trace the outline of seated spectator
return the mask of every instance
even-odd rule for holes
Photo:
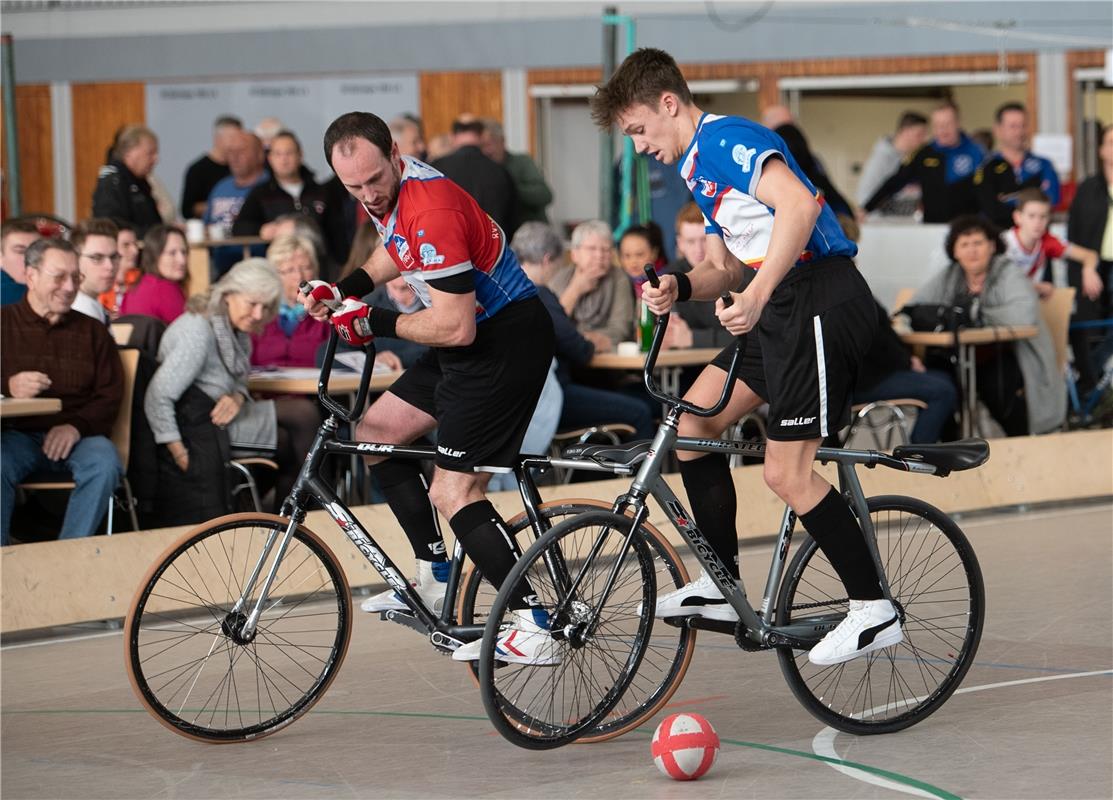
[[[0,383],[4,394],[17,398],[50,397],[61,399],[62,411],[49,416],[5,418],[0,438],[2,485],[0,504],[0,544],[11,544],[10,524],[17,486],[33,473],[42,472],[61,479],[68,471],[76,485],[67,504],[60,539],[92,536],[105,512],[122,470],[109,436],[120,406],[123,389],[122,369],[116,347],[105,326],[71,309],[80,281],[77,254],[71,244],[59,239],[43,239],[31,245],[26,252],[27,293],[23,300],[0,310]]]
[[[320,229],[312,218],[304,214],[296,212],[279,216],[274,222],[274,238],[285,236],[295,236],[306,240],[312,243],[319,268],[319,274],[328,281],[328,276],[338,276],[339,265],[330,256]]]
[[[142,276],[142,271],[139,265],[140,250],[134,227],[129,223],[117,224],[118,231],[116,243],[120,261],[114,286],[100,295],[99,300],[111,319],[116,319],[119,315],[119,310],[125,294],[138,283]]]
[[[645,402],[638,398],[619,392],[584,385],[573,381],[572,368],[587,366],[596,350],[595,343],[581,334],[565,312],[558,298],[546,285],[563,256],[563,244],[552,228],[543,223],[531,222],[523,225],[516,233],[511,245],[527,275],[537,286],[539,296],[552,317],[556,342],[557,378],[563,390],[564,399],[559,426],[561,430],[577,429],[612,423],[630,424],[635,430],[634,439],[651,438],[655,431],[653,417]]]
[[[852,399],[855,404],[906,398],[918,399],[926,403],[928,408],[919,410],[909,439],[912,444],[934,443],[940,440],[957,407],[958,396],[951,372],[938,369],[927,369],[919,358],[910,354],[895,332],[889,315],[881,304],[877,302],[878,329],[870,348],[862,360]]]
[[[109,218],[117,222],[128,222],[134,225],[138,236],[143,236],[151,226],[162,223],[162,219],[148,179],[158,161],[158,139],[150,129],[140,125],[127,126],[119,132],[109,163],[101,169],[93,196],[92,216]]]
[[[513,235],[515,221],[513,217],[516,200],[514,182],[506,169],[486,156],[481,150],[483,123],[471,115],[462,115],[452,123],[453,152],[438,159],[431,165],[465,190],[509,237]]]
[[[212,424],[227,431],[232,449],[274,453],[280,469],[275,493],[279,503],[289,493],[319,421],[315,408],[299,399],[253,400],[248,390],[253,334],[258,334],[275,315],[282,292],[281,283],[272,266],[265,259],[249,259],[234,266],[208,293],[191,298],[189,311],[168,327],[159,346],[159,367],[150,383],[143,403],[154,438],[184,474],[192,468],[189,442],[183,441],[174,408],[187,389],[196,387],[213,402],[210,417]],[[193,469],[224,470],[224,463],[208,463]]]
[[[6,219],[0,226],[0,307],[21,301],[27,290],[25,279],[25,253],[28,247],[42,237],[32,219]]]
[[[99,301],[100,296],[114,287],[120,259],[117,249],[117,226],[109,219],[92,218],[83,222],[76,227],[71,235],[70,240],[76,251],[81,272],[81,283],[73,304],[73,309],[107,326],[109,320],[108,314]]]
[[[513,210],[514,226],[529,221],[547,222],[546,209],[553,201],[553,194],[541,171],[531,157],[525,153],[511,153],[506,149],[505,136],[502,125],[493,119],[483,120],[482,149],[483,153],[494,162],[504,167],[510,175],[516,189],[516,202]]]
[[[227,150],[242,130],[242,121],[233,116],[221,116],[214,123],[212,141],[209,151],[188,166],[185,175],[181,201],[181,212],[184,219],[196,218],[201,219],[204,215],[208,197],[211,191],[219,181],[230,174],[227,162]]]
[[[677,302],[674,307],[675,313],[671,316],[664,343],[665,348],[679,348],[696,347],[701,348],[724,347],[735,339],[720,323],[715,313],[715,304],[700,301]],[[676,218],[676,241],[678,258],[669,265],[666,271],[672,273],[687,273],[706,258],[706,237],[704,217],[696,203],[691,201],[681,209]]]
[[[399,276],[376,288],[362,299],[369,305],[391,308],[402,313],[413,313],[423,308],[419,298],[403,277]],[[399,369],[411,367],[428,348],[424,345],[408,340],[390,337],[376,337],[377,355],[375,360],[392,369]]]
[[[257,236],[267,241],[275,241],[279,228],[276,221],[286,215],[299,214],[313,220],[324,237],[330,259],[335,263],[340,263],[347,246],[342,206],[336,205],[326,186],[316,183],[312,172],[303,165],[301,144],[291,131],[280,131],[272,141],[268,156],[271,173],[270,177],[250,191],[235,217],[231,232],[236,236]]]
[[[185,310],[189,246],[183,230],[175,226],[159,225],[152,228],[145,237],[141,258],[142,278],[124,297],[119,310],[122,315],[136,314],[154,317],[168,324],[177,319]]]
[[[1100,297],[1103,286],[1098,270],[1099,257],[1097,252],[1059,239],[1048,231],[1051,212],[1051,201],[1038,189],[1029,188],[1019,191],[1015,202],[1016,208],[1012,213],[1013,226],[1003,233],[1007,256],[1033,283],[1041,299],[1050,296],[1054,289],[1051,271],[1051,260],[1064,256],[1082,263],[1082,290],[1087,299],[1096,300]]]
[[[652,265],[658,274],[663,271],[663,265],[659,266],[661,253],[660,248],[654,241],[654,235],[646,226],[635,225],[625,230],[618,242],[619,265],[629,278],[636,298],[640,300],[643,286],[647,279],[644,268],[647,264]]]
[[[947,254],[952,263],[917,291],[912,303],[935,303],[964,308],[974,323],[989,326],[1038,326],[1039,334],[1032,338],[977,347],[977,395],[1009,436],[1045,433],[1058,429],[1064,421],[1066,410],[1066,393],[1062,375],[1058,370],[1053,342],[1041,318],[1037,293],[1025,275],[1000,254],[1003,249],[994,227],[982,217],[967,215],[952,222],[945,244]],[[949,358],[928,360],[928,366],[949,367]]]
[[[549,287],[558,297],[565,312],[575,323],[579,332],[594,343],[597,352],[612,351],[618,342],[633,340],[635,312],[634,294],[626,274],[615,266],[613,261],[614,251],[611,227],[604,222],[593,220],[579,224],[572,232],[571,265],[558,269],[549,282]]]
[[[880,137],[875,143],[860,173],[856,198],[858,205],[863,206],[888,178],[899,170],[903,161],[921,148],[927,140],[927,118],[915,111],[906,111],[899,117],[895,134]],[[883,216],[912,216],[918,206],[921,195],[920,187],[916,184],[910,184],[876,208],[876,213]]]
[[[312,243],[305,239],[287,235],[274,240],[268,248],[267,259],[277,271],[282,287],[277,314],[261,332],[252,335],[251,364],[259,366],[313,366],[316,349],[329,337],[329,324],[309,317],[299,298],[299,288],[302,282],[316,279],[318,275],[317,262]]]
[[[1024,105],[1009,101],[996,110],[993,134],[997,147],[978,168],[973,179],[980,212],[999,228],[1008,228],[1013,222],[1013,212],[1017,207],[1018,192],[1030,188],[1040,190],[1050,201],[1051,208],[1058,204],[1060,196],[1060,185],[1057,173],[1049,160],[1036,155],[1029,150],[1028,115]]]
[[[241,132],[227,151],[230,175],[218,182],[210,193],[203,221],[210,229],[210,239],[212,226],[218,226],[226,237],[232,236],[234,223],[247,197],[254,188],[268,180],[269,175],[265,168],[266,161],[261,140],[253,134]],[[231,266],[242,258],[243,248],[232,246],[214,247],[211,251],[211,270],[214,278],[224,274]],[[251,248],[251,255],[261,257],[265,252],[265,244]]]

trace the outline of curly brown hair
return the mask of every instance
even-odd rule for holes
[[[690,105],[694,102],[689,88],[675,60],[666,52],[653,48],[640,48],[627,57],[605,85],[598,87],[590,102],[592,118],[598,127],[608,130],[615,122],[619,114],[636,105],[643,105],[656,108],[662,94],[668,92],[675,93],[682,103]]]

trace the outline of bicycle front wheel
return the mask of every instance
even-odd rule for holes
[[[345,576],[332,552],[315,534],[299,526],[291,538],[252,636],[242,632],[289,521],[274,515],[247,513],[218,518],[188,533],[169,548],[145,576],[130,607],[125,626],[126,666],[130,681],[146,709],[173,732],[207,742],[245,741],[270,735],[300,717],[323,695],[338,671],[348,646],[351,630],[351,596]],[[260,560],[263,568],[244,604],[236,606]]]
[[[819,666],[809,663],[807,651],[777,650],[782,671],[797,699],[818,719],[841,731],[857,734],[893,733],[921,721],[939,708],[957,688],[974,660],[984,623],[984,588],[980,567],[968,540],[956,523],[936,507],[909,497],[883,496],[867,500],[880,554],[895,602],[904,613],[903,642],[837,665]],[[775,623],[782,625],[805,618],[847,613],[848,603],[844,588],[817,544],[808,536],[792,560],[778,596]]]
[[[695,649],[696,631],[685,627],[655,625],[636,675],[618,703],[598,725],[578,738],[578,743],[597,743],[617,737],[637,727],[653,716],[673,695],[683,680]],[[673,547],[655,527],[647,522],[642,524],[642,533],[653,557],[655,578],[658,594],[682,587],[689,581],[687,570]],[[489,582],[485,581],[476,567],[463,579],[457,617],[461,624],[482,624],[486,622],[497,592]],[[610,511],[610,504],[588,499],[575,499],[542,503],[538,511],[550,526],[589,511]],[[534,541],[528,518],[523,512],[508,522],[508,527],[523,551]],[[478,661],[468,663],[478,682]]]
[[[605,511],[591,511],[567,520],[536,541],[515,565],[493,603],[485,631],[479,665],[481,695],[489,717],[500,734],[518,746],[536,750],[564,746],[596,728],[616,705],[632,682],[650,642],[656,596],[656,575],[653,554],[641,529],[633,533],[630,547],[622,547],[633,526],[630,518]],[[515,613],[508,607],[516,584],[526,579],[549,615],[557,664],[548,665],[507,664],[500,659],[494,645],[501,628],[514,622]]]

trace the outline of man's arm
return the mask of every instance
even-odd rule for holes
[[[1099,255],[1096,251],[1068,242],[1064,251],[1064,257],[1080,262],[1082,266],[1081,285],[1084,294],[1090,299],[1095,301],[1100,297],[1103,285],[1102,280],[1097,269],[1099,262]]]
[[[474,290],[463,294],[436,290],[431,284],[429,290],[432,307],[413,313],[401,315],[397,320],[396,331],[399,338],[435,347],[453,347],[470,345],[474,340],[476,331],[475,311],[476,303]]]
[[[122,367],[116,347],[104,326],[97,324],[93,326],[92,347],[92,359],[95,366],[93,383],[87,396],[80,406],[61,413],[56,418],[58,424],[67,423],[73,425],[81,436],[111,435],[113,424],[118,413],[123,391]]]
[[[742,266],[736,257],[731,254],[720,237],[714,234],[707,234],[705,259],[682,276],[680,280],[687,278],[691,296],[683,299],[700,300],[713,300],[724,292],[737,286],[741,280]],[[642,297],[652,312],[659,316],[670,311],[673,305],[679,299],[677,275],[666,274],[659,277],[659,287],[655,288],[648,283],[644,284]]]
[[[874,211],[907,185],[916,179],[922,152],[921,150],[908,160],[875,191],[872,195],[863,205],[864,210],[868,212]]]

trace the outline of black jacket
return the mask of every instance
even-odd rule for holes
[[[501,227],[509,240],[513,235],[514,214],[516,203],[516,191],[512,178],[505,168],[484,155],[478,146],[465,145],[431,165],[460,186],[474,198],[482,209]]]
[[[547,287],[537,286],[538,295],[551,316],[555,335],[555,353],[558,365],[557,376],[561,386],[571,383],[571,366],[585,366],[593,357],[595,348],[593,343],[582,336],[565,312],[556,295]]]
[[[969,177],[947,183],[946,156],[929,143],[908,158],[897,172],[884,183],[863,206],[866,211],[873,211],[883,204],[906,185],[913,182],[919,183],[922,189],[923,223],[948,223],[960,215],[977,213],[978,205],[973,186],[973,170]]]
[[[1100,252],[1108,217],[1110,203],[1109,188],[1103,172],[1100,171],[1079,184],[1069,212],[1067,227],[1067,241]]]
[[[162,223],[149,183],[145,179],[135,176],[121,161],[113,160],[100,169],[98,181],[93,194],[92,217],[105,217],[118,221],[128,222],[135,226],[137,237],[141,239],[151,226]]]

